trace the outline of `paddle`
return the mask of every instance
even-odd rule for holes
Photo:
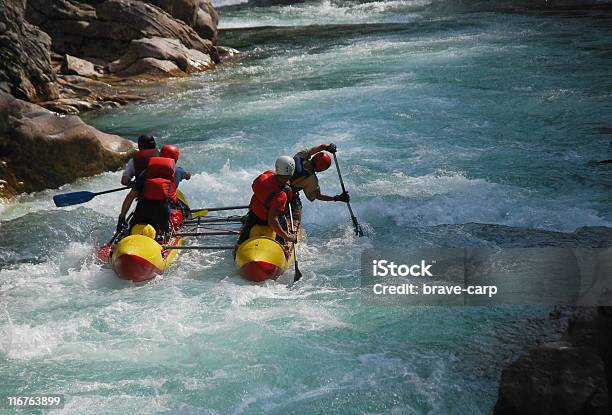
[[[130,187],[122,187],[118,188],[99,192],[95,192],[82,191],[56,195],[52,198],[57,208],[58,207],[62,207],[85,203],[89,201],[95,197],[99,195],[115,192],[123,190],[130,189]]]
[[[356,235],[360,237],[364,236],[364,233],[355,216],[353,213],[351,206],[349,202],[347,202],[347,206],[355,229]],[[345,186],[342,177],[337,159],[336,155],[334,152],[333,155],[334,159],[341,186],[343,192],[346,192]]]
[[[297,282],[301,279],[302,275],[298,267],[298,261],[296,249],[296,243],[293,243],[294,264],[295,270],[294,278],[293,283]],[[290,214],[291,230],[293,234],[295,232],[293,218],[292,210],[290,201],[288,201],[289,211]]]
[[[208,210],[201,210],[194,213],[192,210],[190,219],[194,219],[202,217],[207,216],[209,212]]]
[[[233,206],[223,207],[213,208],[209,208],[191,209],[191,212],[207,211],[208,212],[217,211],[232,210],[245,209],[249,208],[248,204],[247,206]]]
[[[162,248],[166,249],[177,250],[231,250],[235,249],[235,245],[227,246],[182,246],[166,245],[162,245]]]

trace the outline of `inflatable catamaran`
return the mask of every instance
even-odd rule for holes
[[[247,280],[259,282],[269,279],[276,279],[288,269],[295,262],[295,256],[291,244],[284,244],[276,238],[276,233],[267,225],[255,225],[250,231],[249,238],[237,247],[235,254],[235,264],[240,275]],[[297,233],[298,241],[301,237],[301,228],[297,219]]]
[[[281,275],[294,263],[295,259],[291,244],[283,244],[276,236],[275,232],[268,225],[256,225],[250,231],[249,238],[239,245],[183,245],[185,237],[215,237],[216,242],[219,236],[238,236],[240,232],[238,228],[242,223],[242,216],[208,216],[209,212],[242,209],[247,209],[246,205],[218,208],[200,209],[192,211],[189,218],[185,218],[181,210],[175,209],[171,211],[170,237],[163,241],[158,239],[154,228],[147,224],[138,224],[99,249],[98,256],[101,261],[111,267],[120,278],[136,282],[148,281],[165,272],[177,258],[181,250],[235,250],[235,262],[239,275],[248,280],[258,282],[270,279],[276,279]],[[184,204],[188,206],[187,199],[179,192],[178,196]],[[298,217],[296,219],[298,240],[301,234]]]

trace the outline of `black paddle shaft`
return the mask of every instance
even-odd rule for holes
[[[298,265],[298,261],[296,249],[296,243],[293,243],[294,266],[294,278],[293,282],[295,283],[301,279],[302,275],[301,271],[299,269]],[[295,231],[292,210],[291,205],[291,201],[288,201],[289,213],[290,213],[291,229],[292,233],[296,232]]]
[[[356,233],[359,237],[363,236],[363,231],[356,218],[353,212],[351,207],[350,202],[346,202]],[[346,190],[341,173],[337,159],[336,155],[337,154],[333,153],[334,160],[341,186],[343,192],[346,192]]]

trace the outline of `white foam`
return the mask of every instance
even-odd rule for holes
[[[335,3],[329,0],[324,0],[319,2],[310,2],[294,3],[287,5],[271,5],[264,8],[250,8],[237,11],[222,11],[222,16],[219,27],[223,29],[269,26],[301,26],[321,24],[344,24],[394,22],[407,22],[421,17],[420,12],[426,7],[431,4],[431,0],[404,0],[357,3],[345,2],[341,4]]]

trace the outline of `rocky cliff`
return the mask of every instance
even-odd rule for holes
[[[57,99],[60,95],[55,74],[51,67],[50,52],[51,39],[48,35],[24,20],[24,9],[22,0],[0,0],[0,90],[10,93],[19,98],[34,102]]]
[[[54,113],[73,114],[88,110],[120,106],[131,100],[142,99],[134,92],[141,81],[180,76],[211,69],[220,60],[216,46],[218,15],[209,0],[0,0],[0,198],[10,197],[20,192],[30,192],[61,185],[77,178],[119,168],[131,154],[134,146],[131,141],[103,133],[85,124],[77,116],[59,117]]]

